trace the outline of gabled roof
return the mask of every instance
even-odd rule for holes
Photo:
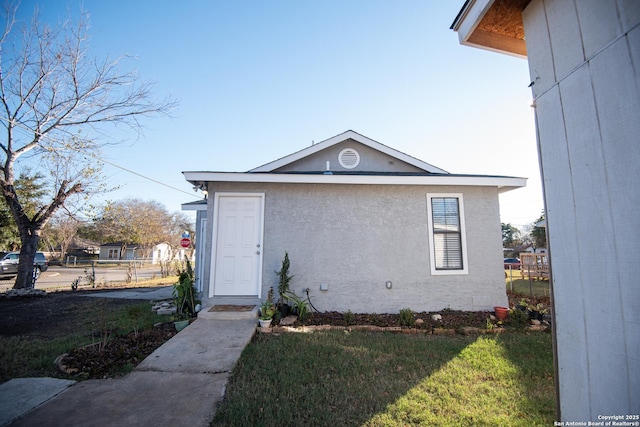
[[[526,178],[495,176],[451,174],[441,169],[370,139],[350,130],[294,153],[246,172],[183,171],[186,180],[198,188],[207,188],[207,183],[225,182],[242,183],[328,184],[365,185],[419,185],[442,186],[484,186],[497,187],[500,193],[526,186]],[[288,166],[298,162],[303,162],[323,150],[327,150],[346,141],[354,141],[408,165],[411,171],[366,171],[333,171],[296,169]],[[198,209],[197,205],[188,207]]]
[[[402,161],[423,170],[428,173],[439,174],[448,174],[448,172],[428,163],[422,161],[364,136],[352,130],[349,130],[340,134],[299,151],[266,164],[250,170],[249,172],[272,172],[275,170],[340,143],[350,139]]]

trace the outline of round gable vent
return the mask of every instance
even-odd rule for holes
[[[359,165],[360,159],[359,153],[355,150],[351,148],[346,148],[340,152],[338,157],[339,163],[343,168],[348,169],[352,169]]]

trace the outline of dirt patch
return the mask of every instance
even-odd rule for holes
[[[103,332],[96,329],[97,325],[88,323],[88,315],[98,310],[107,310],[140,304],[141,300],[132,300],[86,297],[87,292],[59,292],[49,293],[43,297],[30,297],[7,299],[0,299],[0,336],[22,336],[45,340],[54,339],[81,332],[99,342]],[[83,379],[106,378],[121,375],[134,367],[176,333],[173,322],[166,322],[152,328],[121,336],[112,333],[103,349],[96,345],[74,350],[59,361],[65,366],[65,374],[75,379]]]
[[[85,324],[88,313],[95,310],[99,307],[112,308],[138,304],[140,300],[133,300],[98,298],[91,298],[86,296],[87,292],[54,292],[42,297],[30,297],[7,299],[0,299],[0,335],[5,336],[20,335],[44,338],[55,338],[78,332],[78,326]]]

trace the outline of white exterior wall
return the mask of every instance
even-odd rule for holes
[[[272,287],[277,291],[277,278],[275,272],[279,269],[286,250],[289,254],[293,276],[292,289],[299,295],[303,295],[303,289],[310,288],[311,301],[319,311],[329,310],[376,313],[396,313],[404,307],[417,311],[436,311],[448,308],[459,310],[492,310],[495,305],[506,305],[497,189],[493,187],[397,186],[288,184],[211,183],[210,188],[209,211],[212,212],[213,192],[246,192],[265,193],[265,206],[262,296]],[[465,213],[469,275],[432,276],[430,272],[427,215],[427,193],[463,193]],[[321,283],[328,283],[328,291],[320,292]],[[384,283],[389,280],[394,284],[391,290],[386,289]]]
[[[640,272],[640,262],[633,257],[640,238],[640,167],[640,0],[533,0],[523,13],[533,94],[536,100],[540,159],[544,182],[554,295],[561,421],[598,421],[598,415],[640,414],[640,287],[637,282]]]

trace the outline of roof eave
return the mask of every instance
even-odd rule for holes
[[[453,175],[449,174],[437,175],[404,175],[400,176],[376,175],[305,174],[253,173],[206,172],[187,171],[184,174],[186,180],[195,185],[200,183],[211,182],[255,183],[321,184],[366,185],[413,185],[436,186],[486,186],[497,187],[500,193],[526,186],[526,178],[476,175]]]
[[[521,12],[528,3],[528,0],[467,0],[464,4],[454,20],[450,28],[458,33],[459,41],[462,45],[484,49],[525,59],[527,58],[526,43],[524,38],[509,36],[510,34],[500,31],[500,27],[507,27],[511,28],[516,24],[522,27],[521,18]],[[495,28],[487,28],[486,22],[490,22]],[[482,21],[488,14],[491,16],[488,20]]]

